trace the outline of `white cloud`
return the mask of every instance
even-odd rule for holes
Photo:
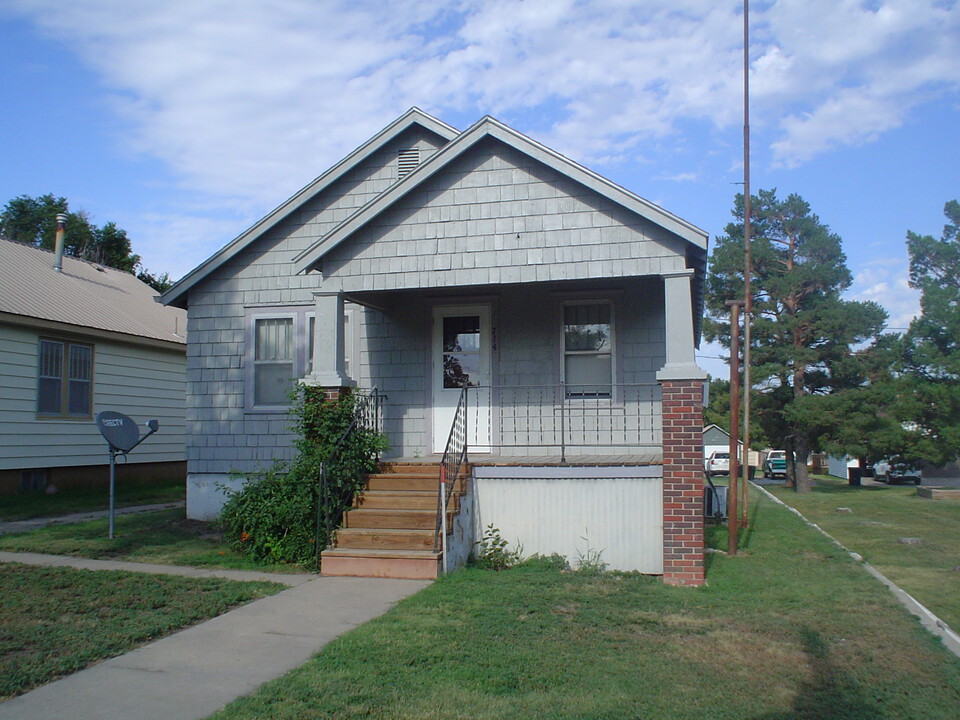
[[[900,258],[886,257],[877,258],[856,268],[854,272],[854,280],[847,294],[848,299],[876,302],[886,309],[889,315],[887,323],[888,328],[899,331],[908,327],[910,321],[920,313],[920,293],[908,286],[908,262],[905,256]]]
[[[653,0],[639,4],[613,0],[467,0],[351,1],[153,0],[8,0],[8,8],[16,8],[94,67],[132,129],[126,144],[170,166],[186,189],[223,198],[269,205],[290,193],[413,104],[444,117],[455,113],[471,118],[490,112],[583,163],[610,163],[639,155],[653,140],[682,142],[681,125],[690,122],[726,129],[740,124],[741,1]],[[912,109],[937,93],[960,87],[960,6],[931,0],[785,0],[755,8],[752,18],[753,116],[778,162],[793,166],[836,147],[867,142],[903,122]]]

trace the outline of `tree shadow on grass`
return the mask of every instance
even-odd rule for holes
[[[829,643],[815,630],[804,628],[800,633],[810,672],[810,679],[800,685],[793,709],[788,712],[776,712],[757,716],[754,720],[874,720],[884,716],[883,709],[867,699],[854,678],[846,673],[831,660]]]

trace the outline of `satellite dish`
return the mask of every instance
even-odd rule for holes
[[[97,425],[101,433],[110,445],[111,449],[126,453],[139,443],[140,433],[138,425],[129,417],[116,411],[102,411],[96,417]]]

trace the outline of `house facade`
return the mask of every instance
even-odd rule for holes
[[[117,467],[117,480],[186,477],[184,435],[185,415],[186,315],[182,310],[158,305],[156,292],[131,274],[69,257],[61,257],[57,271],[55,253],[3,240],[0,244],[0,493],[39,491],[106,484],[109,452],[93,418],[105,409],[122,412],[140,423],[157,418],[161,430]]]
[[[354,387],[383,395],[383,428],[391,445],[386,459],[434,461],[444,452],[456,416],[464,420],[473,472],[470,542],[491,522],[529,553],[562,551],[603,550],[612,566],[661,574],[671,582],[696,584],[702,580],[702,371],[695,365],[707,239],[704,232],[487,116],[462,133],[414,108],[189,274],[163,296],[164,302],[188,309],[188,515],[210,518],[222,504],[221,486],[239,482],[229,473],[254,471],[291,452],[287,395],[296,380],[331,389]]]

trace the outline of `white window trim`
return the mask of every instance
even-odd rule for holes
[[[564,384],[562,400],[568,403],[580,400],[594,402],[601,400],[606,400],[615,404],[619,404],[618,381],[617,340],[618,331],[616,319],[617,311],[614,299],[594,296],[589,298],[583,297],[570,298],[562,301],[559,313],[559,381]],[[566,395],[566,361],[567,357],[565,328],[566,324],[566,307],[571,306],[583,306],[586,305],[607,305],[610,309],[610,347],[609,351],[611,367],[611,394],[606,397],[582,397]],[[601,354],[599,353],[589,353],[583,352],[583,354]]]
[[[305,375],[308,358],[306,344],[307,326],[306,315],[313,305],[285,306],[248,308],[245,317],[244,372],[244,405],[246,413],[259,413],[268,414],[286,413],[289,409],[289,403],[266,405],[255,405],[256,341],[256,325],[258,320],[275,319],[292,319],[294,343],[293,354],[293,379],[297,380]]]

